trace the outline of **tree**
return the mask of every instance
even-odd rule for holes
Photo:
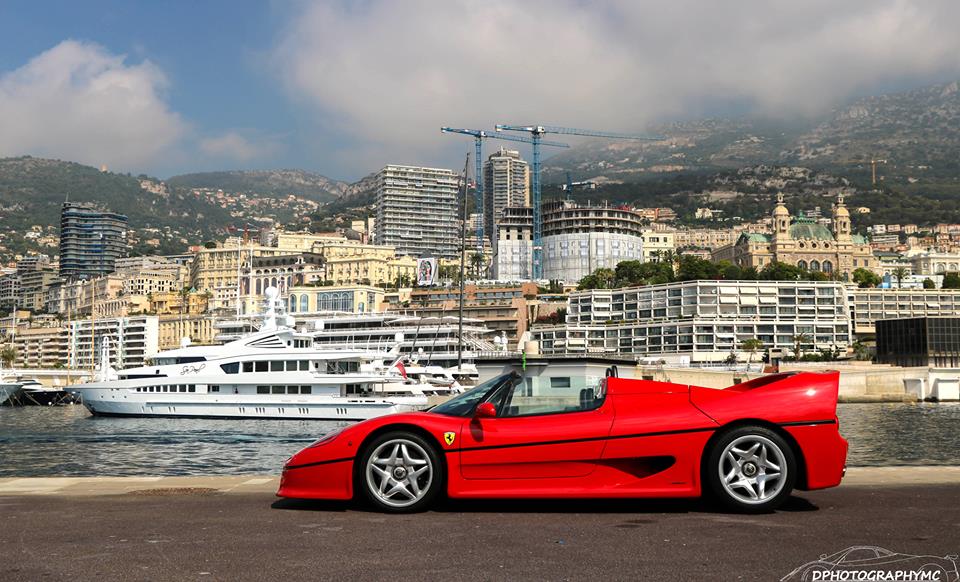
[[[799,280],[803,278],[805,274],[803,270],[796,266],[781,262],[773,261],[764,267],[759,274],[759,279],[764,280],[784,281],[793,280]]]
[[[923,289],[936,289],[936,285],[934,281],[929,278],[925,278],[922,283]]]
[[[854,359],[860,361],[872,360],[869,347],[866,344],[859,340],[856,340],[852,345]]]
[[[881,283],[881,279],[877,274],[870,270],[865,268],[858,268],[853,273],[853,281],[861,288],[865,288],[876,287]]]
[[[12,345],[6,345],[0,352],[0,361],[2,361],[5,367],[11,367],[13,363],[17,357],[17,352],[16,348]]]
[[[794,361],[800,361],[802,357],[802,345],[810,343],[811,339],[809,335],[805,333],[800,333],[793,336],[792,340],[794,344]]]
[[[483,271],[483,267],[485,266],[485,259],[483,254],[479,252],[476,252],[471,255],[470,259],[470,263],[474,271],[475,277],[479,279]]]
[[[752,338],[743,341],[741,344],[741,350],[748,353],[748,365],[752,364],[752,360],[757,351],[763,348],[763,342],[756,338]]]
[[[615,287],[616,275],[614,270],[607,268],[601,268],[582,278],[578,285],[578,290],[595,289],[609,289]]]
[[[898,284],[898,288],[902,288],[902,283],[903,279],[909,275],[909,271],[904,267],[900,266],[893,270],[893,275],[897,280]]]
[[[955,272],[951,273],[944,274],[943,282],[941,287],[944,289],[960,289],[960,274]]]
[[[691,255],[684,255],[679,258],[676,279],[680,281],[684,281],[708,279],[717,279],[720,275],[720,270],[718,265],[702,258]]]

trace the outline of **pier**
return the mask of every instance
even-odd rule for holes
[[[841,488],[797,494],[776,514],[752,516],[723,513],[696,500],[540,501],[448,501],[435,512],[398,516],[373,513],[349,503],[297,502],[274,498],[276,480],[272,476],[0,479],[0,579],[12,581],[45,579],[110,580],[274,580],[379,579],[392,578],[450,580],[564,580],[613,579],[646,580],[778,580],[797,566],[854,545],[877,545],[899,552],[940,556],[957,552],[960,507],[948,501],[960,494],[960,467],[884,467],[850,469]]]

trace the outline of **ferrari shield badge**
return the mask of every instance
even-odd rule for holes
[[[455,440],[456,436],[455,432],[445,432],[443,436],[445,442],[448,446],[453,444]]]

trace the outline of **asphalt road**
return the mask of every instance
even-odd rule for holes
[[[439,511],[397,517],[370,512],[352,505],[280,501],[264,493],[225,494],[177,491],[92,497],[46,496],[0,496],[0,580],[406,580],[778,580],[799,565],[854,545],[878,545],[897,552],[943,556],[960,552],[960,485],[854,486],[797,495],[776,514],[749,516],[721,513],[694,501],[447,502]]]

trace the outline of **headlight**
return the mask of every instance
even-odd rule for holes
[[[307,448],[311,448],[317,446],[327,443],[331,441],[339,435],[344,429],[344,427],[341,427],[323,435],[322,437],[307,447]]]

